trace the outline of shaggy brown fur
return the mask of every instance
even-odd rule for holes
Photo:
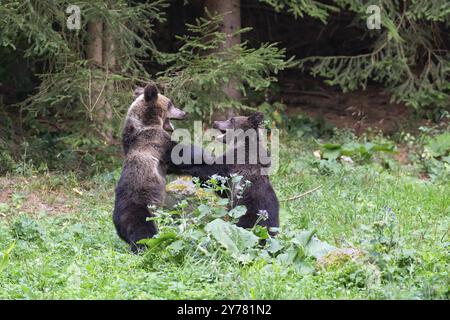
[[[268,176],[260,174],[262,169],[271,165],[269,164],[263,164],[258,156],[256,164],[249,164],[249,147],[250,143],[256,143],[258,148],[263,148],[258,134],[255,141],[251,141],[250,138],[246,139],[244,146],[246,163],[242,164],[237,164],[237,148],[229,150],[224,154],[217,158],[221,158],[220,162],[216,160],[214,164],[208,164],[190,165],[182,164],[177,167],[177,171],[194,176],[199,177],[201,181],[207,181],[212,175],[219,175],[223,177],[230,177],[233,175],[238,175],[243,177],[242,181],[248,180],[251,184],[244,191],[241,196],[235,193],[227,195],[221,194],[221,196],[229,196],[233,207],[240,205],[245,205],[247,209],[246,214],[239,219],[237,225],[246,228],[250,228],[254,226],[258,219],[260,213],[267,212],[267,219],[259,222],[260,225],[268,227],[271,234],[275,235],[276,231],[271,231],[270,228],[279,228],[279,203],[276,194],[272,187]],[[213,127],[220,130],[226,134],[226,129],[243,129],[241,130],[253,129],[258,130],[263,120],[263,114],[258,112],[248,117],[233,117],[225,121],[216,121]],[[227,164],[226,159],[234,153],[234,164]]]
[[[154,206],[158,207],[163,203],[165,196],[165,180],[168,160],[167,155],[173,146],[169,133],[164,128],[164,123],[171,117],[183,118],[185,113],[175,108],[167,98],[159,94],[155,85],[151,83],[146,86],[143,94],[139,96],[131,106],[127,116],[123,133],[123,142],[126,158],[116,190],[115,204],[113,219],[118,234],[122,239],[130,244],[133,252],[145,247],[136,243],[140,240],[153,237],[158,231],[154,222],[146,220],[154,215],[149,211],[148,206]]]
[[[144,88],[137,87],[134,93],[135,100],[128,110],[122,135],[124,152],[127,154],[132,138],[141,131],[150,128],[161,127],[165,130],[169,131],[173,130],[172,124],[171,124],[169,119],[184,119],[185,113],[174,106],[170,99],[159,93],[155,84],[151,83]]]

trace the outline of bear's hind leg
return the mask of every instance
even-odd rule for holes
[[[130,245],[131,251],[134,253],[139,253],[137,252],[145,251],[146,247],[144,244],[139,244],[138,241],[144,239],[152,238],[157,232],[157,228],[155,223],[153,222],[155,221],[146,221],[146,222],[139,225],[140,226],[135,226],[135,228],[130,232],[129,239],[128,238]]]

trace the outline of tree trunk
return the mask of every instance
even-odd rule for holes
[[[114,44],[112,34],[110,28],[106,25],[104,25],[103,50],[103,64],[106,66],[107,70],[111,70],[112,72],[115,68],[116,66],[116,59],[114,53]]]
[[[89,34],[86,52],[88,61],[89,60],[92,65],[102,65],[103,61],[103,53],[102,49],[103,45],[102,44],[103,26],[102,22],[93,21],[88,23],[88,34]]]
[[[109,78],[110,73],[115,71],[116,67],[116,59],[114,53],[114,43],[111,31],[108,25],[104,25],[103,48],[103,64],[106,69],[106,76]],[[104,107],[104,123],[108,125],[105,128],[105,134],[108,141],[111,142],[113,137],[112,132],[112,127],[113,113],[112,106],[106,97]],[[110,97],[114,94],[114,82],[108,80],[106,84],[105,91],[105,96]]]
[[[220,49],[221,50],[227,49],[241,42],[241,36],[232,34],[241,29],[241,6],[240,0],[206,0],[206,6],[210,13],[215,14],[223,14],[224,16],[223,22],[221,26],[221,32],[225,33],[227,36],[225,47]],[[237,81],[232,79],[225,85],[223,89],[227,96],[232,99],[239,100],[241,99],[241,95],[240,91],[236,89]],[[221,120],[229,117],[235,115],[234,109],[229,108],[224,111],[214,111],[212,118],[215,120]]]
[[[89,62],[91,71],[91,78],[89,98],[89,105],[91,117],[93,120],[96,130],[102,139],[104,139],[106,143],[112,143],[112,133],[111,129],[112,123],[112,109],[106,98],[107,83],[103,69],[105,68],[105,64],[112,59],[109,55],[105,55],[105,51],[109,53],[112,46],[109,45],[104,48],[104,43],[105,41],[103,23],[96,21],[89,22],[87,27],[89,36],[87,41],[86,56]]]

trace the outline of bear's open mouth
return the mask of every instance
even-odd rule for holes
[[[224,143],[226,139],[227,128],[228,126],[226,122],[227,121],[214,121],[213,126],[214,129],[220,131],[221,134],[217,136],[216,137],[216,141]]]
[[[217,129],[222,133],[220,135],[216,136],[216,141],[224,143],[226,140],[226,130]]]
[[[174,131],[174,127],[170,120],[167,118],[166,118],[163,125],[163,129],[170,132]]]

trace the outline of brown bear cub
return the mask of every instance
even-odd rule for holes
[[[158,89],[154,83],[149,83],[129,108],[123,132],[123,145],[126,158],[122,170],[121,176],[115,191],[115,204],[113,219],[118,235],[125,241],[129,243],[134,252],[145,247],[136,243],[140,240],[153,237],[157,232],[157,228],[154,222],[146,219],[153,216],[147,206],[159,206],[164,202],[165,192],[167,164],[169,161],[170,151],[174,144],[171,140],[171,135],[164,129],[171,129],[170,119],[184,119],[185,112],[175,108],[168,98],[158,93]]]
[[[213,164],[185,165],[178,166],[178,172],[182,172],[194,176],[199,177],[202,182],[206,181],[214,175],[218,175],[224,177],[230,177],[236,175],[243,177],[241,183],[245,181],[249,181],[250,185],[244,188],[242,194],[233,192],[229,195],[232,208],[243,204],[247,209],[245,215],[241,216],[237,225],[244,228],[251,228],[257,223],[268,228],[270,234],[275,235],[279,226],[279,203],[275,192],[271,185],[268,175],[262,172],[270,166],[270,158],[266,159],[262,159],[261,154],[266,154],[263,143],[260,129],[263,123],[264,114],[257,112],[247,117],[243,116],[236,116],[224,121],[215,121],[213,127],[221,131],[223,135],[219,137],[220,141],[229,144],[229,150],[222,155],[216,158]],[[235,141],[230,147],[230,143],[234,138],[241,143]],[[264,215],[265,219],[258,218],[260,215]],[[260,153],[260,152],[261,147],[265,151]],[[232,186],[232,190],[239,189]]]
[[[134,96],[135,100],[129,108],[126,116],[124,128],[122,134],[123,147],[125,155],[128,153],[128,150],[134,136],[139,132],[146,128],[159,127],[162,123],[162,128],[167,131],[172,131],[173,127],[169,119],[177,119],[182,120],[185,116],[185,112],[175,107],[169,98],[159,93],[155,83],[149,83],[145,88],[137,87],[134,92]],[[150,101],[145,99],[154,99],[154,101]]]

